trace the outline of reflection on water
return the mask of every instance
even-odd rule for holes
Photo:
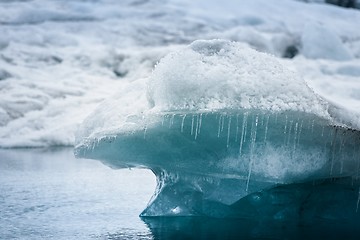
[[[141,219],[137,216],[145,207],[152,194],[155,187],[155,180],[153,174],[146,170],[113,170],[96,161],[81,159],[74,159],[72,149],[64,149],[0,150],[0,239],[151,239],[272,239],[360,239],[360,227],[358,222],[315,219],[304,222],[254,220],[246,219],[224,219],[193,217],[145,218]],[[354,209],[352,204],[348,209]]]
[[[259,221],[247,219],[227,219],[205,218],[198,217],[192,218],[185,217],[175,218],[170,217],[166,218],[143,218],[143,220],[149,227],[153,235],[154,239],[359,239],[360,233],[359,226],[347,223],[327,221],[315,220],[311,223],[294,222],[286,221]]]
[[[326,179],[316,182],[315,181],[279,186],[249,195],[232,205],[231,209],[235,212],[234,217],[225,218],[187,217],[143,217],[142,219],[148,226],[155,239],[360,239],[360,228],[359,213],[356,209],[356,202],[358,198],[358,182],[350,178],[340,178],[336,179]],[[250,217],[239,217],[240,215]],[[255,198],[255,203],[251,204]]]

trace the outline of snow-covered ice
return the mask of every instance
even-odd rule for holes
[[[98,159],[115,168],[132,167],[143,167],[151,169],[157,177],[158,185],[152,200],[141,216],[189,216],[244,217],[242,200],[256,193],[265,191],[259,201],[267,201],[267,193],[278,199],[278,195],[266,190],[275,188],[280,184],[286,185],[298,183],[306,183],[298,197],[293,199],[292,188],[284,190],[292,206],[291,212],[300,209],[312,183],[339,177],[339,190],[330,200],[338,203],[341,194],[349,195],[345,202],[355,201],[356,193],[346,190],[349,183],[358,185],[360,132],[343,122],[342,113],[330,103],[323,100],[307,86],[304,80],[288,69],[273,56],[251,49],[245,45],[225,40],[198,40],[178,51],[169,54],[160,61],[148,80],[140,81],[109,100],[104,101],[83,123],[78,133],[75,153],[77,157]],[[269,209],[274,208],[275,215],[264,214],[264,218],[276,218],[278,206],[270,204]],[[291,213],[284,213],[280,218],[298,218]],[[140,89],[143,95],[133,95],[133,89]],[[312,205],[321,205],[321,200],[314,198]],[[356,214],[349,214],[346,218],[357,218]],[[318,217],[330,218],[319,212]],[[336,216],[337,210],[329,215]],[[322,185],[316,189],[323,191]]]

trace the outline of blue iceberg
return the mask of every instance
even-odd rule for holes
[[[256,51],[238,43],[221,40],[199,40],[176,52],[170,54],[161,60],[150,77],[133,82],[103,104],[87,118],[78,131],[75,150],[76,157],[97,159],[114,168],[138,167],[151,169],[157,178],[157,188],[146,209],[140,214],[144,217],[171,216],[207,216],[221,218],[309,219],[319,218],[332,219],[359,219],[359,199],[360,139],[359,124],[341,110],[317,96],[297,74],[289,70],[274,57]]]

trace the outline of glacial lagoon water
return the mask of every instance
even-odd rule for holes
[[[109,168],[98,161],[85,159],[75,159],[71,148],[45,150],[37,149],[28,149],[0,150],[0,239],[320,239],[324,238],[331,239],[357,239],[360,235],[360,229],[356,222],[334,221],[315,219],[311,222],[285,221],[268,221],[253,219],[228,219],[193,217],[158,217],[140,218],[139,215],[146,206],[153,193],[156,184],[154,175],[150,171],[142,169],[123,169],[117,170]],[[355,211],[356,201],[351,208]]]
[[[152,235],[148,227],[138,216],[151,196],[155,187],[155,179],[152,173],[146,170],[114,170],[97,161],[74,158],[72,148],[42,150],[38,149],[32,150],[0,150],[0,239],[148,239],[152,239]]]

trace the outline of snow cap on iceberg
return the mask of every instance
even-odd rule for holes
[[[273,57],[267,54],[258,52],[240,43],[223,40],[198,40],[180,51],[171,53],[162,59],[155,69],[149,80],[148,89],[148,99],[154,109],[161,111],[188,110],[203,111],[225,109],[253,109],[273,111],[298,111],[316,114],[323,117],[327,116],[327,112],[323,102],[318,97],[306,84],[302,79],[282,65]]]

